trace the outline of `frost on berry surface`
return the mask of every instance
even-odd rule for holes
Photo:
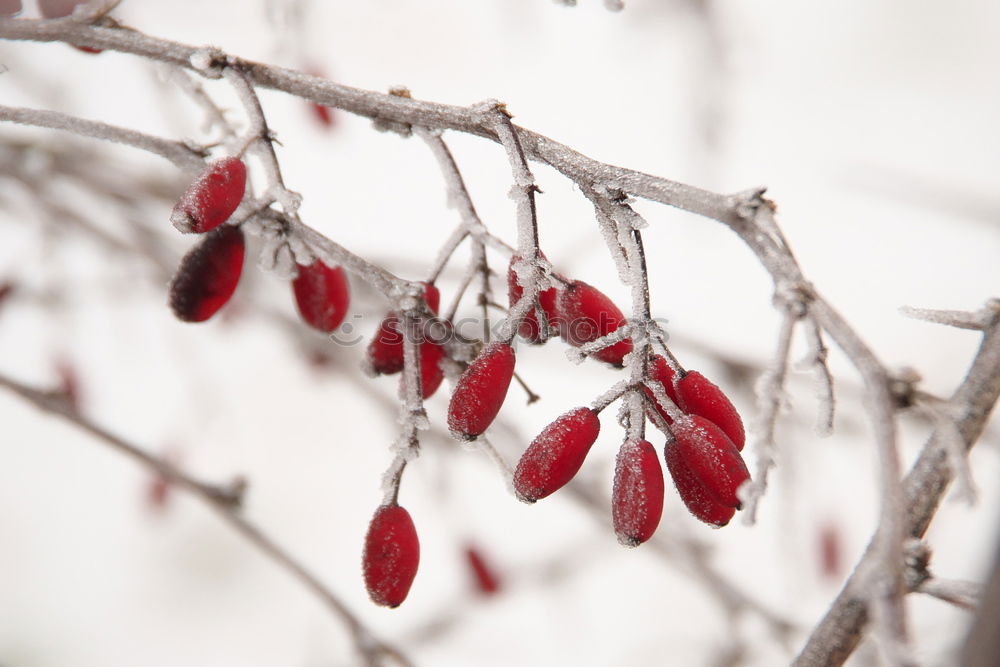
[[[694,476],[717,503],[738,509],[741,505],[737,492],[742,483],[750,479],[748,470],[738,450],[725,433],[714,423],[699,415],[689,415],[677,420],[672,426],[671,430],[675,438],[677,453]]]
[[[428,340],[423,342],[419,347],[422,397],[426,399],[432,396],[440,386],[444,378],[444,373],[441,367],[441,360],[445,356],[443,346]]]
[[[513,482],[516,495],[522,502],[532,503],[551,494],[569,482],[579,470],[600,432],[600,422],[596,413],[589,408],[581,407],[564,414],[551,423],[533,440],[520,459],[514,473]]]
[[[246,165],[237,157],[228,157],[212,162],[200,176],[188,187],[174,207],[170,219],[172,224],[180,231],[186,233],[202,233],[210,231],[225,222],[235,212],[243,198],[246,185]]]
[[[681,407],[688,413],[702,416],[717,425],[729,438],[738,450],[742,450],[745,443],[745,429],[741,418],[736,409],[722,390],[697,371],[689,371],[676,385]]]
[[[465,440],[473,439],[484,432],[496,417],[504,401],[514,371],[515,355],[513,348],[507,344],[495,342],[486,346],[459,379],[450,401],[448,413],[448,425],[452,434],[457,438]]]
[[[378,508],[369,526],[365,540],[363,556],[363,572],[365,584],[372,601],[379,605],[392,608],[397,607],[405,600],[416,575],[419,563],[420,548],[416,531],[409,513],[399,505],[389,504]]]
[[[211,232],[183,258],[171,284],[169,301],[171,309],[180,320],[188,322],[201,322],[210,318],[229,301],[238,284],[244,261],[245,243],[242,231],[237,227],[226,225]]]
[[[612,515],[614,528],[619,542],[625,546],[636,546],[646,541],[653,535],[661,519],[664,495],[664,479],[655,448],[647,440],[629,439],[624,442],[617,455],[612,496]]]
[[[560,316],[559,325],[561,337],[569,344],[578,347],[596,340],[611,333],[628,322],[621,311],[605,294],[592,286],[576,279],[559,292],[556,309]],[[613,344],[592,354],[594,358],[621,368],[625,356],[632,351],[632,340],[626,339]]]
[[[524,292],[523,284],[528,284],[534,277],[534,268],[532,263],[524,261],[519,255],[515,254],[511,259],[508,271],[508,304],[512,307],[520,300]],[[558,326],[558,314],[556,309],[557,291],[555,287],[544,289],[539,285],[538,301],[544,313],[549,326]],[[521,321],[518,328],[518,334],[527,341],[533,343],[539,343],[543,338],[539,320],[533,307]]]
[[[313,264],[306,266],[298,265],[299,274],[292,283],[293,292],[300,315],[309,325],[323,332],[332,332],[340,325],[346,315],[350,300],[350,288],[345,272],[340,266],[331,267],[317,259]]]
[[[649,380],[661,385],[668,398],[676,405],[681,408],[676,388],[676,374],[663,356],[656,355],[648,368]],[[654,400],[658,411],[665,421],[669,424],[673,421],[666,408],[648,387],[643,387],[643,391],[646,395]]]
[[[680,454],[676,441],[671,441],[666,446],[664,451],[666,464],[678,494],[691,514],[701,521],[715,527],[723,527],[729,523],[736,511],[735,507],[724,506],[715,501],[702,484],[692,472]]]

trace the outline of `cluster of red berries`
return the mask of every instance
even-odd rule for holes
[[[744,427],[737,411],[721,389],[697,371],[685,371],[658,354],[648,361],[647,382],[659,387],[673,405],[662,405],[648,385],[641,387],[651,413],[658,413],[672,434],[664,449],[665,462],[683,503],[696,518],[717,528],[727,524],[741,505],[737,489],[751,477],[740,453],[745,441]],[[513,483],[517,498],[531,504],[565,486],[578,472],[601,430],[598,411],[585,406],[567,412],[545,427],[524,452],[514,472]],[[536,307],[519,322],[518,332],[527,342],[542,343],[549,337],[538,316],[567,343],[579,347],[612,333],[627,322],[623,314],[607,296],[586,282],[558,277],[560,285],[539,292]],[[654,445],[643,439],[626,439],[618,453],[612,491],[612,519],[619,542],[633,547],[651,538],[660,521],[664,502],[664,477]],[[394,608],[403,602],[416,574],[420,548],[412,521],[405,510],[395,503],[380,507],[368,528],[363,564],[366,585],[373,602]],[[515,368],[515,351],[509,342],[492,342],[483,347],[458,380],[448,407],[448,427],[455,438],[470,441],[483,434],[501,411]],[[382,372],[397,372],[402,367],[401,336],[396,315],[389,313],[368,351],[369,363]],[[619,368],[634,346],[627,338],[590,355]],[[507,274],[511,307],[524,293],[514,268],[521,259],[513,257]],[[427,285],[427,302],[436,311],[437,290]],[[433,342],[421,342],[421,354]]]
[[[245,237],[239,225],[226,224],[243,200],[247,179],[246,165],[239,157],[227,157],[213,162],[185,191],[173,209],[170,220],[181,232],[205,234],[205,238],[184,256],[171,284],[170,305],[177,318],[187,322],[203,322],[216,314],[232,297],[240,280],[245,257]],[[321,331],[330,332],[336,329],[345,317],[350,301],[349,283],[342,267],[329,267],[319,259],[308,265],[298,265],[298,275],[292,282],[294,297],[302,318],[311,326]]]
[[[725,526],[740,506],[738,489],[750,476],[740,454],[745,438],[742,420],[724,393],[697,371],[685,371],[671,359],[655,355],[647,361],[646,385],[630,389],[644,392],[648,416],[661,418],[672,435],[665,447],[665,462],[680,496],[692,515],[711,525]],[[209,319],[230,299],[239,281],[245,254],[244,236],[238,224],[227,224],[245,197],[247,166],[237,156],[214,161],[189,187],[175,207],[170,219],[180,231],[205,234],[205,238],[185,256],[171,286],[170,306],[181,320],[196,322]],[[517,333],[528,343],[541,344],[554,333],[571,346],[581,347],[614,333],[628,322],[620,309],[603,292],[583,281],[550,274],[552,285],[538,293],[536,303],[518,324]],[[574,477],[600,434],[599,410],[581,406],[555,419],[531,442],[514,471],[513,486],[518,499],[531,504],[557,491]],[[403,602],[412,584],[419,564],[419,543],[410,513],[393,501],[378,508],[370,524],[365,542],[363,564],[365,582],[373,602],[394,608]],[[632,438],[624,441],[617,456],[612,495],[612,517],[619,541],[632,547],[648,540],[659,524],[664,500],[664,479],[655,449],[647,440]],[[458,380],[449,402],[447,421],[450,432],[460,440],[474,440],[485,432],[500,412],[514,374],[516,355],[510,340],[486,343]],[[349,303],[349,287],[343,270],[317,261],[307,266],[300,265],[292,287],[301,316],[309,325],[329,333],[341,324]],[[402,316],[390,311],[382,320],[366,354],[366,366],[375,374],[398,374],[404,367]],[[441,365],[447,353],[440,341],[424,335],[418,340],[422,397],[431,397],[445,377]],[[593,358],[619,368],[634,348],[631,339],[625,338],[590,353]],[[508,298],[512,308],[525,292],[517,273],[528,264],[515,254],[508,269]],[[433,283],[424,283],[424,300],[430,315],[437,315],[441,295]],[[662,405],[657,396],[666,396],[672,405]]]

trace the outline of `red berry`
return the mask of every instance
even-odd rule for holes
[[[600,424],[597,414],[589,408],[581,407],[564,414],[548,425],[532,442],[519,460],[513,479],[514,488],[518,498],[527,503],[532,503],[551,494],[566,484],[575,476],[599,434]]]
[[[209,233],[203,240],[184,256],[171,284],[170,293],[170,307],[180,320],[188,322],[200,322],[211,318],[232,296],[239,282],[244,259],[245,246],[243,232],[237,227],[226,225]]]
[[[703,417],[716,424],[729,438],[739,451],[743,450],[745,442],[745,432],[743,423],[736,409],[722,390],[697,371],[689,371],[677,384],[677,391],[681,405],[685,412]]]
[[[346,315],[350,300],[349,285],[345,272],[340,266],[330,267],[318,259],[309,266],[298,265],[298,275],[292,283],[294,294],[300,315],[311,326],[323,332],[332,332],[340,325]]]
[[[202,233],[210,231],[228,220],[243,199],[246,185],[246,166],[238,157],[228,157],[212,162],[205,170],[187,189],[174,207],[170,220],[179,231],[186,233]]]
[[[676,374],[663,356],[656,355],[648,366],[648,376],[651,381],[660,383],[668,397],[679,407],[679,401],[674,383],[674,379]],[[656,399],[652,391],[647,387],[643,387],[643,392],[655,402],[657,410],[668,424],[672,423],[672,419],[667,412]]]
[[[535,310],[533,307],[519,324],[518,334],[527,341],[531,343],[540,343],[542,338],[541,331]],[[557,291],[555,287],[539,292],[538,300],[550,326],[558,326],[558,314],[556,309]],[[518,277],[513,267],[516,263],[522,261],[520,256],[515,254],[511,259],[508,271],[508,291],[509,303],[511,307],[520,300],[524,290],[518,281]],[[539,254],[544,259],[544,254]]]
[[[664,481],[656,450],[649,442],[644,440],[631,439],[625,441],[617,456],[612,499],[613,522],[618,541],[624,546],[636,546],[648,540],[654,533],[661,519],[664,494]]]
[[[406,598],[417,572],[419,561],[419,543],[416,531],[409,513],[399,505],[389,504],[378,508],[369,526],[365,541],[363,559],[363,572],[366,587],[372,601],[379,605],[394,608],[399,606]]]
[[[466,558],[478,589],[482,593],[486,595],[491,595],[498,592],[500,588],[499,580],[491,567],[486,563],[477,549],[469,546],[466,550]]]
[[[582,281],[576,280],[560,291],[556,309],[560,315],[560,335],[569,344],[578,347],[611,333],[627,322],[626,318],[614,303],[604,294],[592,286]],[[633,349],[631,340],[625,339],[593,354],[594,358],[619,367],[623,366],[623,357]]]
[[[439,363],[444,356],[443,347],[426,339],[419,347],[421,375],[422,398],[430,398],[436,391],[443,381],[444,375]]]
[[[484,432],[496,417],[504,401],[514,371],[515,355],[513,348],[507,344],[495,342],[486,346],[459,379],[451,398],[448,413],[448,425],[451,432],[457,439],[472,440]]]
[[[716,502],[686,464],[680,454],[676,441],[671,441],[665,447],[665,460],[669,471],[679,495],[687,508],[695,517],[705,523],[718,527],[726,526],[734,515],[736,511],[734,507],[727,507]]]
[[[672,425],[671,430],[676,440],[678,453],[695,478],[699,480],[711,497],[720,504],[731,507],[740,508],[741,504],[737,496],[737,490],[743,482],[749,480],[750,476],[742,457],[728,436],[714,423],[699,415],[689,415],[678,420]]]
[[[440,300],[440,293],[436,286],[428,282],[424,282],[425,293],[424,297],[429,309],[434,313],[437,314],[439,310]]]
[[[367,349],[367,361],[372,371],[378,374],[392,374],[400,372],[403,368],[404,363],[403,352],[403,334],[398,316],[394,312],[390,312],[381,322]]]
[[[404,362],[403,342],[404,338],[399,318],[393,310],[382,321],[367,349],[367,362],[371,371],[377,374],[394,374],[400,372],[403,368]],[[425,283],[425,301],[432,312],[438,312],[440,298],[440,294],[437,288],[431,283]],[[440,360],[440,353],[436,359]],[[425,393],[425,398],[430,395]]]
[[[334,127],[335,123],[332,109],[327,106],[314,103],[309,104],[313,116],[322,127],[326,129],[331,129]]]

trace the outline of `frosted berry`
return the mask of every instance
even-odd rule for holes
[[[540,325],[533,307],[522,320],[519,325],[518,334],[527,341],[531,343],[539,343],[542,339]],[[557,291],[554,287],[541,291],[538,295],[538,301],[546,317],[548,324],[553,327],[558,325],[558,314],[556,309]],[[520,300],[524,290],[518,282],[518,277],[514,269],[516,263],[522,261],[520,255],[512,255],[508,271],[508,291],[509,303],[511,307]],[[544,254],[540,254],[544,259]]]
[[[482,593],[486,595],[491,595],[497,593],[500,588],[499,581],[495,572],[483,558],[478,549],[469,546],[466,550],[466,559],[474,579],[477,589]]]
[[[363,572],[365,584],[370,597],[376,604],[393,608],[398,607],[406,598],[417,572],[419,561],[419,543],[416,531],[409,513],[397,504],[389,504],[379,507],[371,521],[365,540],[363,556]]]
[[[226,225],[209,233],[203,240],[184,256],[170,286],[170,307],[180,320],[188,322],[201,322],[210,318],[229,301],[238,284],[244,261],[245,245],[243,233],[238,227]]]
[[[681,405],[685,412],[703,417],[716,424],[729,438],[739,451],[743,450],[745,442],[745,432],[743,423],[736,409],[722,390],[697,371],[689,371],[677,382],[677,392]]]
[[[650,381],[659,383],[663,388],[668,397],[680,408],[679,401],[674,381],[676,374],[663,356],[656,355],[649,364],[647,370]],[[652,391],[647,387],[643,387],[643,392],[651,399],[655,402],[657,410],[663,418],[668,424],[672,423],[672,419],[667,412],[655,397]]]
[[[737,490],[743,482],[749,480],[750,476],[743,459],[733,443],[717,425],[700,415],[689,415],[678,420],[672,425],[671,430],[675,438],[678,454],[694,476],[717,503],[731,507],[740,508],[740,502],[737,496]]]
[[[611,333],[627,322],[626,318],[617,306],[604,294],[592,286],[577,279],[560,291],[557,301],[557,310],[560,316],[559,325],[561,337],[569,344],[578,347]],[[626,338],[593,354],[594,358],[619,367],[623,366],[623,357],[632,350],[632,341]]]
[[[243,199],[246,185],[246,165],[237,157],[228,157],[212,162],[205,170],[187,189],[174,207],[170,219],[172,224],[180,231],[186,233],[202,233],[210,231],[228,220]]]
[[[716,527],[722,527],[728,524],[737,509],[717,503],[690,470],[679,453],[676,441],[671,441],[665,447],[665,460],[676,489],[680,497],[691,514],[701,521]]]
[[[614,528],[619,542],[626,546],[636,546],[648,540],[654,533],[661,519],[664,495],[664,481],[656,450],[647,440],[629,439],[624,442],[617,455],[612,498],[612,514]]]
[[[299,313],[309,325],[323,332],[332,332],[340,325],[346,315],[350,300],[350,292],[348,280],[343,269],[338,266],[330,267],[317,258],[310,266],[298,265],[298,276],[291,282]]]
[[[419,347],[422,397],[426,399],[431,397],[441,385],[444,377],[443,371],[440,367],[440,362],[444,355],[443,347],[426,339]]]
[[[514,371],[515,357],[513,348],[507,344],[494,342],[484,348],[459,379],[451,398],[448,413],[448,425],[452,434],[459,439],[470,440],[474,439],[486,430],[496,417],[504,401]]]
[[[400,319],[394,311],[390,311],[380,324],[372,340],[368,346],[366,356],[368,367],[374,374],[394,374],[400,372],[404,367],[403,346],[404,336]],[[425,283],[425,301],[432,312],[437,313],[440,301],[440,294],[437,288],[431,283]]]
[[[599,434],[600,424],[597,414],[589,408],[581,407],[564,414],[548,425],[532,442],[519,460],[513,478],[514,490],[519,499],[527,503],[532,503],[551,494],[569,482],[578,471]]]
[[[391,311],[381,322],[367,348],[366,357],[369,368],[376,374],[394,374],[400,372],[403,368],[404,363],[403,352],[403,338],[402,325],[396,313]]]

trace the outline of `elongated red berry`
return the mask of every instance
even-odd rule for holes
[[[663,388],[668,397],[680,408],[679,402],[674,381],[676,374],[663,356],[656,355],[649,364],[648,369],[648,376],[651,381],[659,383]],[[655,395],[648,387],[643,387],[644,393],[655,402],[657,410],[668,424],[672,423],[672,419],[662,405],[656,400]]]
[[[569,482],[579,470],[600,432],[600,424],[597,414],[589,408],[581,407],[564,414],[548,425],[532,442],[519,460],[513,479],[514,490],[519,499],[527,503],[532,503],[551,494]]]
[[[680,455],[676,441],[671,441],[665,447],[665,460],[676,489],[679,495],[690,513],[702,522],[718,527],[726,526],[734,515],[737,509],[720,504],[714,500],[702,484],[694,475]]]
[[[486,430],[496,417],[504,401],[514,371],[515,357],[513,348],[507,344],[495,342],[484,347],[480,354],[468,367],[459,379],[451,398],[448,413],[448,425],[452,434],[459,439],[473,440]]]
[[[403,370],[404,360],[402,323],[395,311],[390,311],[382,321],[367,349],[366,358],[369,369],[376,374],[394,374]],[[440,294],[437,288],[431,283],[425,283],[425,301],[432,312],[437,313],[440,301]],[[430,395],[425,393],[425,398]]]
[[[538,343],[542,340],[540,325],[534,308],[533,307],[519,324],[518,334],[527,341],[531,343]],[[550,327],[558,327],[558,314],[556,309],[557,289],[553,287],[542,291],[538,295],[538,301],[546,317],[547,322]],[[508,291],[509,303],[511,307],[520,300],[523,293],[523,289],[518,280],[518,276],[514,269],[515,264],[522,261],[520,255],[514,254],[511,259],[508,271]],[[544,259],[544,254],[539,254]]]
[[[626,318],[614,303],[604,294],[592,286],[580,280],[575,280],[558,293],[557,308],[560,318],[559,322],[560,334],[565,341],[571,345],[578,347],[611,333],[627,322]],[[593,354],[594,358],[619,367],[623,366],[623,357],[633,349],[631,339],[625,339]]]
[[[717,425],[700,415],[689,415],[677,420],[670,428],[676,440],[678,453],[691,472],[716,502],[731,507],[740,508],[741,504],[737,496],[737,490],[743,482],[750,479],[750,475],[740,454],[733,443]]]
[[[365,584],[372,601],[379,605],[396,608],[405,600],[417,573],[420,551],[418,537],[409,513],[399,505],[389,504],[379,507],[370,523],[365,540],[363,559],[363,571]]]
[[[697,371],[689,371],[677,382],[677,393],[682,407],[686,412],[704,417],[717,425],[730,439],[739,451],[743,450],[745,440],[745,432],[743,423],[736,409],[722,390]]]
[[[497,593],[500,588],[499,580],[495,572],[484,559],[479,550],[471,546],[466,549],[466,558],[477,588],[482,593],[486,595],[491,595]]]
[[[170,218],[172,224],[180,231],[186,233],[202,233],[210,231],[228,220],[243,199],[246,185],[246,166],[238,157],[227,157],[210,163],[206,169],[187,189],[175,205]]]
[[[210,318],[229,301],[238,284],[244,261],[245,244],[243,233],[238,227],[226,225],[208,233],[203,240],[184,256],[170,286],[170,307],[180,320],[188,322],[201,322]]]
[[[444,356],[444,349],[441,345],[426,339],[419,347],[421,374],[422,398],[430,398],[443,382],[444,374],[439,363]]]
[[[300,315],[311,326],[323,332],[332,332],[340,325],[346,315],[350,300],[350,290],[348,280],[342,268],[338,266],[330,267],[317,258],[310,266],[298,265],[298,275],[292,282],[293,291]]]
[[[617,455],[612,498],[612,514],[614,528],[619,542],[625,546],[637,546],[650,538],[659,524],[662,514],[664,494],[664,481],[656,450],[647,440],[629,439],[624,442]]]

